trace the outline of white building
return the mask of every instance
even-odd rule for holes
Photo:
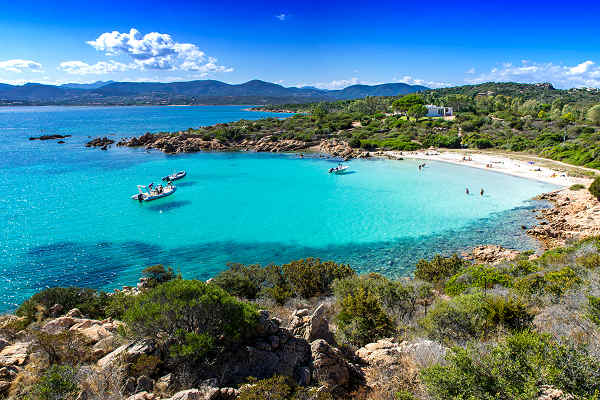
[[[429,117],[440,117],[451,116],[453,115],[453,111],[451,107],[447,107],[432,105],[426,105],[425,107],[427,108],[427,112],[426,116]]]

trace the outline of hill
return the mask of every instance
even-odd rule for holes
[[[402,95],[427,90],[424,86],[394,83],[371,86],[367,85],[353,85],[341,90],[327,90],[308,87],[284,87],[277,84],[256,80],[240,84],[229,84],[214,80],[198,80],[196,81],[165,83],[143,82],[98,82],[91,84],[68,84],[57,86],[29,83],[22,86],[0,85],[0,105],[45,105],[49,104],[66,105],[101,105],[176,104],[277,104],[290,103],[294,104],[345,99],[356,99],[368,96],[383,96]]]

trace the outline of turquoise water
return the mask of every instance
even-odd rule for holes
[[[157,263],[170,265],[187,277],[208,278],[232,262],[255,263],[284,262],[310,256],[347,262],[360,271],[377,271],[393,276],[409,275],[417,259],[433,252],[449,252],[491,242],[522,249],[535,248],[535,244],[519,227],[534,224],[532,196],[556,188],[551,185],[460,166],[431,162],[419,173],[416,161],[356,160],[349,162],[352,173],[338,176],[326,173],[335,161],[314,157],[299,158],[296,154],[214,153],[171,155],[137,149],[112,149],[106,152],[81,146],[88,137],[110,132],[120,136],[160,130],[172,130],[244,118],[260,118],[269,114],[245,112],[241,107],[216,107],[40,108],[0,110],[0,185],[6,189],[0,203],[0,310],[8,309],[45,286],[78,285],[109,289],[136,282],[142,267]],[[141,204],[130,199],[138,184],[156,183],[169,172],[186,169],[189,176],[177,183],[178,191],[168,198]],[[41,129],[46,133],[72,133],[66,144],[26,140]],[[465,196],[466,185],[477,195]],[[479,196],[479,188],[486,188],[485,196]]]

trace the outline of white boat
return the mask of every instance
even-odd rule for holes
[[[173,181],[181,179],[186,176],[186,172],[184,171],[180,171],[164,177],[161,179],[164,181]]]
[[[137,185],[138,191],[139,193],[132,195],[130,199],[141,201],[150,201],[154,200],[168,196],[172,194],[176,191],[176,186],[170,184],[164,187],[161,185],[158,186],[149,190],[143,190],[147,187],[142,185]]]
[[[329,173],[339,174],[343,174],[349,171],[350,166],[345,166],[341,164],[340,163],[337,167],[329,169]]]

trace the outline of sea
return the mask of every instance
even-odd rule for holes
[[[270,264],[311,257],[347,263],[360,272],[377,272],[392,277],[410,276],[418,259],[459,252],[476,245],[492,243],[522,250],[539,248],[521,227],[535,224],[533,209],[546,206],[532,197],[557,188],[553,185],[473,168],[431,161],[420,171],[416,160],[354,160],[347,162],[350,172],[341,176],[327,173],[338,161],[318,154],[224,153],[202,153],[169,155],[140,148],[111,148],[106,151],[83,146],[92,138],[103,135],[115,139],[152,132],[173,131],[242,119],[283,118],[290,115],[247,111],[246,106],[130,107],[0,107],[0,269],[0,312],[9,311],[40,289],[56,286],[81,286],[109,290],[136,283],[143,268],[156,264],[170,266],[187,278],[208,279],[227,267],[227,263]],[[162,176],[184,169],[188,176],[176,182],[177,190],[172,196],[143,204],[131,199],[138,185],[159,184]],[[73,135],[60,145],[57,140],[31,141],[29,137],[43,134]]]

